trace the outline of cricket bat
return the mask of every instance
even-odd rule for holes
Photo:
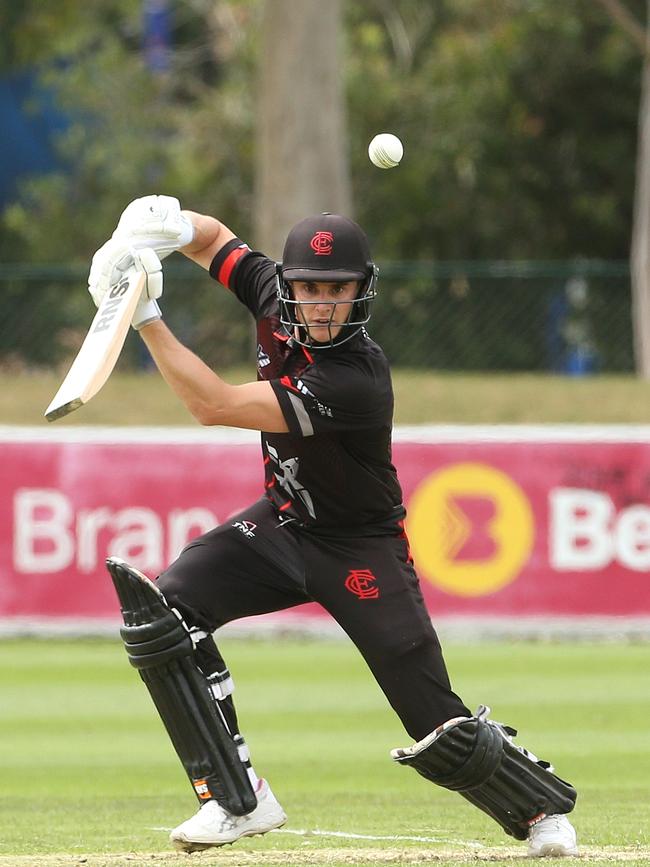
[[[45,412],[45,417],[51,422],[68,414],[85,404],[100,390],[110,376],[124,344],[132,317],[145,283],[145,273],[132,269],[108,290],[99,307],[81,347],[59,389]]]

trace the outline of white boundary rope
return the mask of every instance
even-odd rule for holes
[[[393,835],[372,835],[338,831],[279,828],[274,830],[270,833],[285,834],[306,837],[316,836],[371,841],[431,843],[445,843],[475,849],[480,849],[484,848],[483,844],[475,841],[464,841],[451,838],[435,836]]]
[[[396,426],[393,433],[393,442],[431,443],[530,442],[618,442],[625,443],[636,442],[650,445],[650,425],[601,425],[581,424],[517,425],[444,425]],[[240,444],[259,443],[260,432],[236,428],[165,427],[52,426],[22,426],[0,425],[0,442],[132,443],[185,443]]]
[[[466,841],[440,836],[392,835],[374,835],[339,831],[315,829],[301,829],[279,828],[270,831],[271,834],[285,834],[303,837],[325,837],[376,842],[404,842],[427,843],[445,843],[472,849],[484,849],[484,845],[476,841]],[[172,828],[156,826],[147,828],[149,831],[170,833]]]

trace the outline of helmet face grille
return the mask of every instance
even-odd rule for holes
[[[298,308],[322,303],[318,301],[298,302],[293,296],[290,282],[284,277],[282,264],[277,264],[276,269],[276,283],[280,314],[280,321],[287,334],[297,343],[312,349],[326,349],[346,342],[363,329],[370,319],[372,304],[377,294],[378,268],[372,264],[370,277],[365,280],[356,299],[343,301],[328,301],[331,311],[328,325],[329,341],[316,341],[311,338],[308,327],[298,318]],[[350,307],[350,314],[343,323],[334,323],[334,314],[338,304],[344,304]],[[312,275],[311,280],[316,281],[323,278]],[[334,337],[332,333],[333,328],[337,330]]]
[[[370,319],[372,304],[376,295],[378,270],[372,261],[367,238],[361,227],[349,218],[336,214],[324,213],[303,220],[291,228],[285,244],[282,262],[276,266],[277,293],[280,309],[280,321],[290,337],[302,345],[316,349],[326,348],[343,343],[358,333]],[[310,339],[309,328],[298,318],[298,303],[292,295],[291,281],[344,283],[352,280],[362,282],[357,299],[327,302],[332,305],[328,327],[330,339],[324,342]],[[349,305],[350,313],[344,323],[334,322],[336,305],[342,303]],[[306,301],[301,306],[317,303]],[[332,336],[332,330],[336,328],[336,335]]]

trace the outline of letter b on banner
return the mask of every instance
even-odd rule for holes
[[[16,571],[23,573],[50,573],[66,569],[74,559],[75,550],[74,539],[70,529],[73,517],[73,510],[67,497],[58,491],[45,489],[21,489],[16,491],[14,505],[14,560]]]
[[[616,559],[624,567],[634,571],[647,571],[650,567],[650,508],[644,504],[636,504],[623,508],[618,515],[614,503],[608,494],[587,489],[559,488],[549,494],[550,516],[550,564],[559,571],[596,571],[604,569]]]

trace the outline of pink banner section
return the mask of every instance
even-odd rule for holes
[[[545,438],[543,428],[498,433],[498,429],[467,429],[444,436],[437,429],[399,431],[393,448],[408,511],[407,531],[429,610],[435,616],[549,617],[566,616],[650,616],[650,434],[604,436],[567,431]],[[191,538],[225,521],[262,494],[262,468],[256,436],[188,435],[177,433],[94,431],[67,428],[58,438],[28,429],[4,429],[0,442],[3,483],[0,501],[0,618],[112,618],[118,615],[113,589],[103,564],[109,554],[120,556],[154,577]],[[370,604],[375,592],[372,574],[361,565],[347,580],[362,604]],[[319,606],[309,605],[286,615],[321,616]]]

